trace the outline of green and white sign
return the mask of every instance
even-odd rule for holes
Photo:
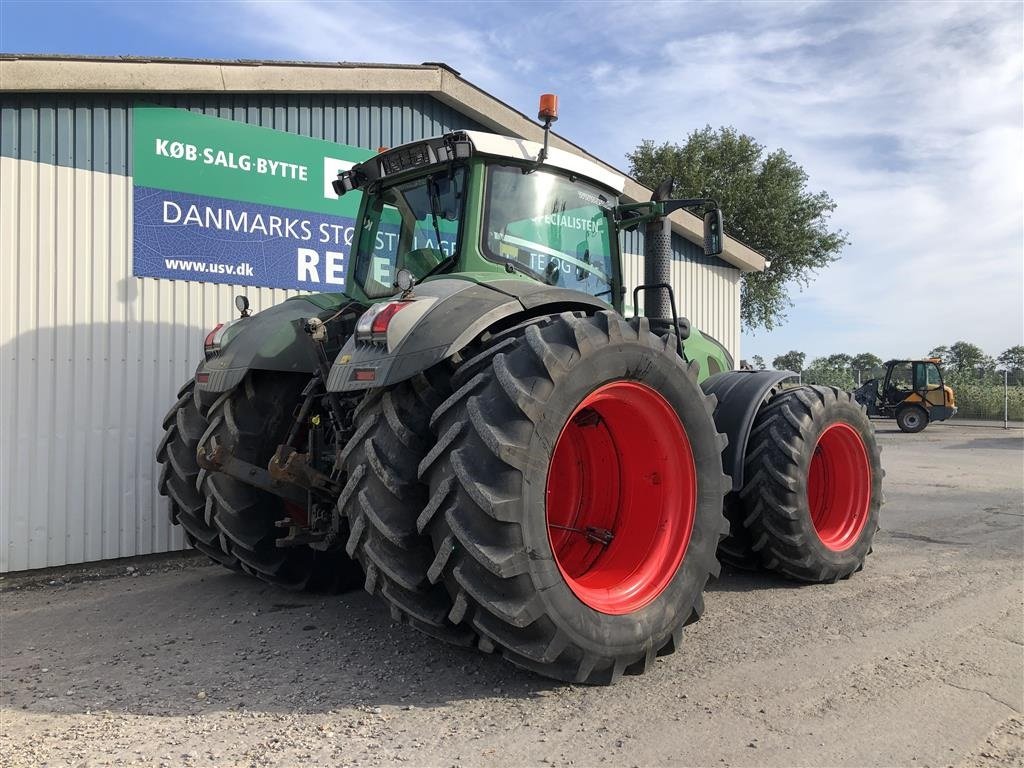
[[[337,173],[374,154],[367,150],[193,113],[185,110],[138,104],[134,110],[134,246],[133,273],[138,276],[312,290],[341,290],[360,196],[354,193],[338,199],[330,185]]]

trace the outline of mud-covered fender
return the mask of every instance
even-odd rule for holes
[[[224,392],[236,386],[250,370],[263,370],[312,374],[318,365],[313,344],[303,329],[304,321],[313,317],[325,319],[336,313],[338,309],[350,300],[342,294],[315,294],[292,298],[249,317],[240,319],[229,328],[217,355],[204,361],[197,370],[197,388],[207,392]],[[343,339],[331,339],[329,335],[328,348],[332,355],[339,347]],[[361,308],[357,304],[353,311],[357,314]]]
[[[744,482],[743,471],[746,449],[753,424],[759,410],[772,390],[787,379],[794,378],[798,375],[789,371],[750,371],[743,370],[719,373],[709,377],[700,384],[707,395],[715,395],[718,401],[713,414],[718,431],[727,435],[729,443],[723,452],[723,470],[732,477],[732,489],[739,492]]]
[[[479,283],[464,279],[446,278],[426,282],[416,287],[411,297],[413,303],[396,314],[389,324],[386,343],[357,342],[354,337],[345,344],[332,367],[327,386],[329,391],[351,391],[389,386],[410,378],[462,350],[485,331],[503,322],[511,323],[537,315],[582,309],[592,311],[609,310],[612,306],[597,298],[575,291],[553,287],[525,279],[506,279]]]

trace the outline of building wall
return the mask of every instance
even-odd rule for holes
[[[712,336],[724,345],[736,361],[740,361],[740,298],[741,272],[719,258],[705,256],[701,247],[674,233],[672,239],[673,261],[671,271],[671,280],[679,314],[689,319],[692,326]],[[623,256],[623,278],[629,292],[626,299],[627,303],[632,302],[632,289],[643,282],[644,272],[643,247],[643,231],[623,233],[621,240]],[[642,309],[643,298],[641,294],[639,303]]]
[[[153,457],[162,432],[160,424],[177,391],[199,362],[205,332],[233,312],[233,296],[243,292],[257,311],[284,300],[294,292],[132,277],[131,97],[94,95],[4,95],[0,110],[0,572],[12,571],[179,549],[184,545],[179,528],[170,525],[156,488],[158,468]],[[429,97],[273,96],[247,95],[146,97],[148,101],[371,149],[478,125]]]
[[[276,95],[258,94],[134,96],[93,94],[7,95],[0,102],[0,573],[179,549],[184,546],[179,528],[170,525],[157,489],[158,467],[154,460],[164,414],[200,360],[204,333],[233,312],[232,297],[243,292],[257,311],[288,298],[290,291],[134,278],[132,274],[132,103],[137,99],[371,149],[460,129],[480,129],[476,123],[428,96]],[[739,271],[716,259],[705,259],[696,247],[678,237],[673,275],[683,314],[724,343],[739,358]],[[624,240],[626,282],[630,288],[642,279],[641,237],[629,234]]]

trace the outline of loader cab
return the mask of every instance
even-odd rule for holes
[[[553,149],[539,162],[540,145],[491,134],[460,132],[384,151],[340,176],[334,187],[341,195],[358,188],[363,194],[353,238],[345,293],[368,304],[399,293],[410,282],[419,283],[445,277],[485,283],[518,277],[589,294],[622,311],[621,259],[614,217],[624,179],[583,158]]]
[[[883,390],[886,400],[894,404],[899,403],[914,394],[934,405],[946,405],[943,398],[945,390],[943,376],[937,359],[925,359],[921,360],[893,360],[888,363]]]
[[[869,414],[874,417],[895,418],[901,430],[907,432],[919,432],[932,422],[945,420],[952,417],[957,411],[954,393],[951,387],[945,384],[940,360],[936,358],[921,359],[888,361],[881,389],[877,390],[877,380],[869,380],[854,393],[857,400],[867,407]]]

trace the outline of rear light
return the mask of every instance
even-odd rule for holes
[[[204,349],[208,350],[214,347],[216,344],[215,340],[218,334],[224,326],[224,323],[219,323],[206,335],[204,342]]]
[[[356,340],[360,342],[376,343],[385,344],[387,339],[387,333],[390,322],[399,311],[410,305],[413,301],[393,301],[372,306],[359,319],[356,330]]]
[[[227,330],[239,321],[233,320],[226,323],[218,323],[206,336],[204,342],[204,353],[207,360],[211,359],[220,353],[225,334]]]

